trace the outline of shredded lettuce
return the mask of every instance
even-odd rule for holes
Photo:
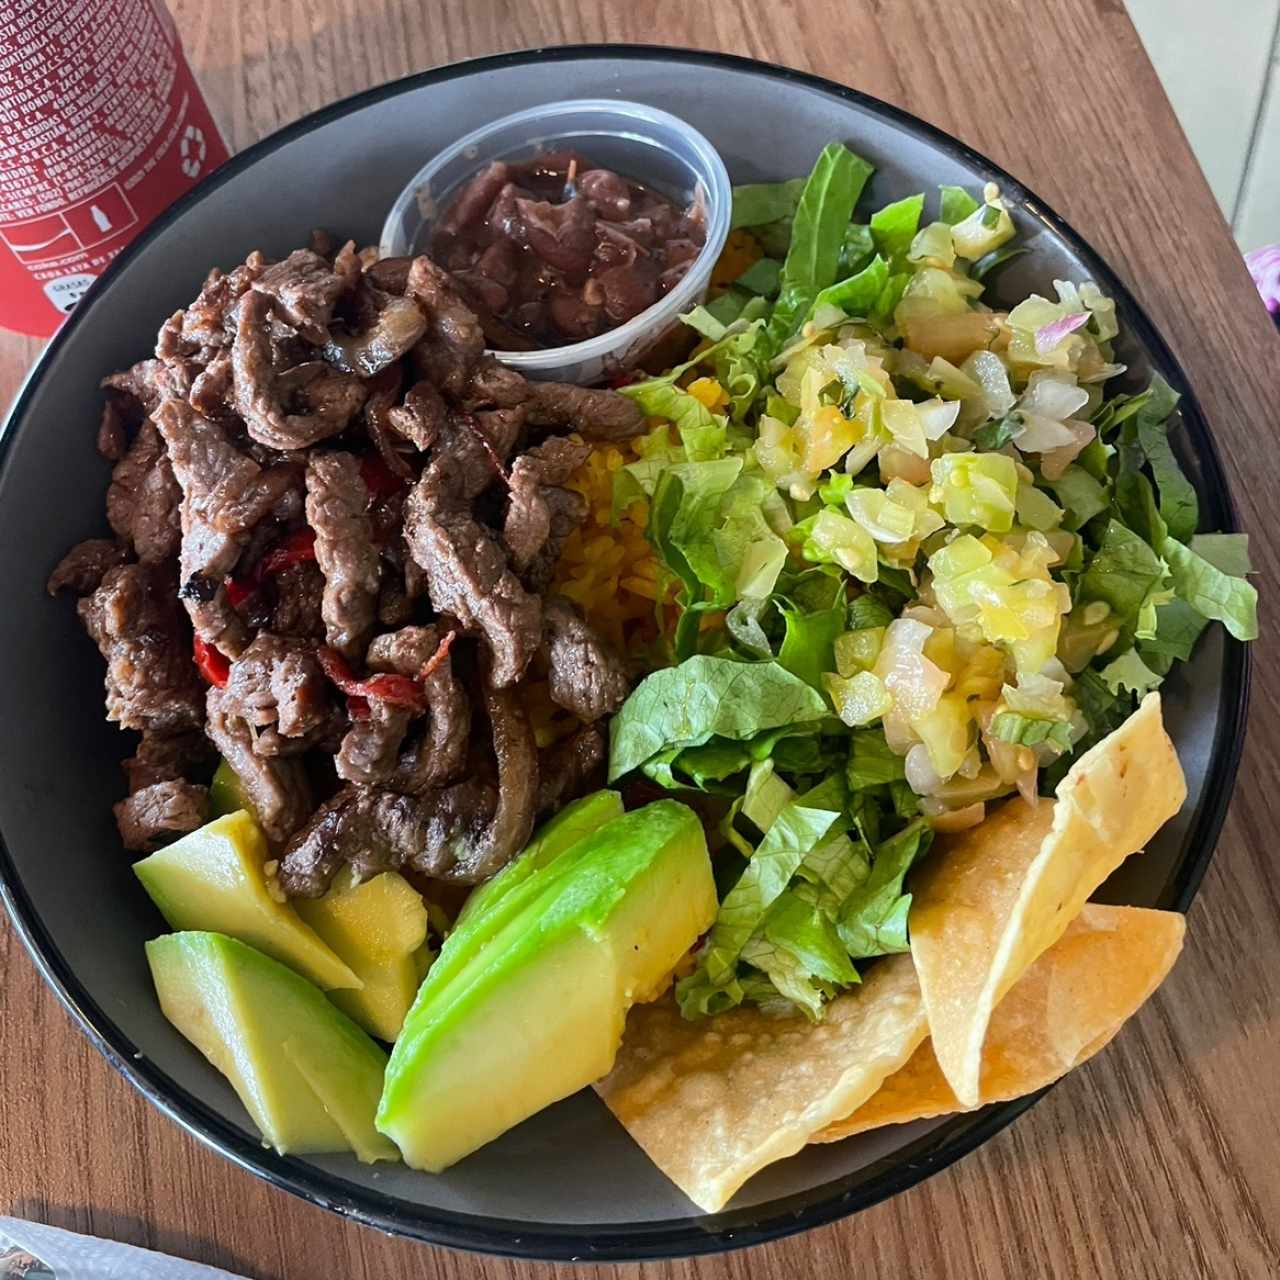
[[[855,792],[871,787],[905,780],[904,758],[896,754],[889,748],[882,729],[860,729],[853,732],[851,736],[846,776],[850,791]]]
[[[846,229],[861,191],[874,168],[840,143],[832,143],[825,147],[805,184],[793,220],[791,241],[781,273],[779,296],[768,325],[774,348],[781,348],[805,318],[818,294],[836,280]]]
[[[951,185],[944,185],[939,188],[940,194],[940,220],[950,226],[962,221],[980,208],[980,203],[962,187]]]
[[[643,680],[610,723],[609,781],[624,775],[665,750],[700,745],[716,736],[740,741],[753,737],[763,730],[823,719],[829,713],[822,695],[775,662],[746,663],[709,655],[694,655],[676,667],[656,671]]]
[[[1099,548],[1080,580],[1081,599],[1103,601],[1126,624],[1136,625],[1139,613],[1152,594],[1160,588],[1168,568],[1159,555],[1141,538],[1117,520],[1113,519],[1106,526]]]
[[[746,227],[756,227],[793,217],[805,185],[805,179],[799,178],[776,183],[745,184],[734,187],[730,225],[731,230]]]
[[[870,229],[877,251],[895,265],[903,262],[918,231],[924,203],[923,194],[916,194],[891,203],[873,214],[870,220]]]
[[[908,924],[911,896],[903,892],[903,882],[908,871],[927,852],[932,840],[932,830],[918,818],[877,848],[868,878],[850,897],[843,908],[837,928],[839,936],[851,957],[859,958],[909,951]]]
[[[1242,577],[1236,577],[1225,573],[1204,557],[1172,537],[1168,537],[1162,547],[1174,588],[1178,596],[1203,616],[1212,620],[1219,620],[1236,639],[1246,641],[1256,639],[1258,634],[1256,589]]]
[[[1122,689],[1139,696],[1159,686],[1163,677],[1149,668],[1143,660],[1137,649],[1130,649],[1111,661],[1099,671],[1098,675],[1113,695],[1119,695]]]
[[[834,644],[836,637],[846,630],[846,608],[841,594],[829,609],[806,612],[781,599],[777,604],[785,622],[785,632],[777,659],[780,665],[815,688],[822,688],[822,676],[834,669]]]
[[[777,293],[780,286],[782,263],[775,259],[766,257],[760,259],[742,273],[734,283],[752,293],[766,297],[772,297]]]

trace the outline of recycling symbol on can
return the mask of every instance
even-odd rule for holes
[[[188,125],[182,137],[180,145],[181,167],[183,173],[190,178],[198,177],[207,154],[207,148],[205,138],[201,129],[194,125]]]

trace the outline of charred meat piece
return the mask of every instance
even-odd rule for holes
[[[325,359],[340,371],[368,378],[374,376],[407,354],[425,333],[428,323],[414,299],[372,291],[376,297],[376,317],[367,329],[353,334],[332,334],[324,348]]]
[[[423,375],[447,392],[457,395],[464,389],[476,363],[483,353],[485,342],[483,330],[474,313],[464,303],[447,273],[424,255],[413,260],[406,284],[407,294],[419,302],[427,315],[427,334],[414,349],[415,364]]]
[[[180,504],[182,493],[174,475],[162,436],[149,418],[141,424],[128,451],[114,467],[106,501],[108,521],[116,534],[132,547],[140,560],[156,564],[177,554],[181,538]]]
[[[604,734],[598,725],[590,724],[583,726],[573,734],[539,753],[539,786],[537,798],[538,813],[553,812],[587,790],[602,770],[607,753]]]
[[[209,819],[209,795],[207,787],[178,780],[155,782],[114,805],[113,809],[123,845],[128,850],[149,853],[169,839],[194,831]]]
[[[385,500],[393,495],[390,490],[393,481],[396,488],[416,478],[416,472],[397,447],[401,443],[392,421],[391,414],[400,404],[403,379],[403,367],[394,363],[370,380],[369,391],[362,413],[366,433],[377,451],[379,459],[390,475],[383,478],[388,493],[371,493],[371,497]],[[366,484],[370,478],[366,472]]]
[[[316,535],[315,556],[325,578],[322,611],[329,645],[350,658],[362,657],[374,625],[380,580],[379,554],[372,540],[373,528],[367,511],[369,495],[356,458],[348,453],[332,452],[311,455],[306,469],[306,519]]]
[[[518,198],[514,200],[518,221],[513,230],[515,235],[529,250],[551,266],[564,273],[570,283],[580,283],[586,276],[590,268],[595,248],[596,215],[590,204],[578,198],[561,204]]]
[[[630,687],[624,663],[595,634],[574,605],[562,597],[551,597],[544,602],[543,614],[551,700],[584,721],[592,722],[616,711],[625,699]]]
[[[183,779],[193,770],[210,764],[215,754],[211,744],[202,729],[173,733],[144,730],[134,755],[122,762],[131,794],[158,783]]]
[[[388,412],[388,421],[394,431],[421,451],[428,451],[436,441],[447,422],[448,410],[442,397],[434,385],[426,381],[419,381],[406,394],[402,405],[391,408]]]
[[[254,526],[268,514],[296,482],[296,470],[286,464],[265,470],[234,446],[221,426],[203,417],[186,401],[168,400],[159,409],[154,418],[167,447],[169,459],[182,494],[181,595],[199,637],[231,657],[237,656],[249,639],[244,623],[230,604],[224,581],[231,574]]]
[[[328,339],[328,330],[336,304],[346,291],[348,282],[336,273],[331,263],[310,249],[299,249],[291,253],[286,259],[267,268],[254,281],[253,288],[273,300],[278,314],[308,342],[315,346],[323,346]]]
[[[564,438],[554,437],[518,456],[511,468],[509,483],[509,501],[503,528],[503,537],[517,571],[526,572],[551,537],[552,514],[546,492],[548,488],[560,488],[582,465],[590,453],[590,447]]]
[[[89,539],[71,548],[55,568],[47,583],[48,594],[54,595],[63,590],[71,590],[76,596],[84,596],[96,591],[108,571],[125,563],[128,558],[128,548],[119,541],[107,539]]]
[[[505,554],[493,534],[476,520],[462,494],[464,478],[448,457],[433,463],[412,490],[406,504],[405,535],[412,557],[426,573],[432,603],[437,611],[455,616],[464,630],[484,634],[492,656],[490,679],[500,689],[518,680],[538,647],[541,635],[541,611],[539,597],[528,594],[508,565]]]
[[[308,740],[327,728],[332,712],[328,684],[316,658],[314,646],[304,641],[261,632],[231,666],[222,699],[223,707],[257,730],[271,729],[282,738]],[[259,740],[259,754],[278,754],[263,750]]]
[[[403,295],[407,287],[409,275],[413,260],[410,256],[379,259],[366,268],[365,277],[371,285],[388,293]]]
[[[530,425],[559,427],[575,431],[590,440],[617,441],[631,438],[644,431],[645,415],[634,401],[609,389],[587,388],[565,383],[542,382],[529,384],[527,418]]]
[[[232,354],[234,377],[234,403],[252,438],[266,447],[282,451],[304,449],[344,430],[364,403],[366,389],[358,378],[334,371],[321,360],[281,372],[276,369],[270,324],[271,299],[255,290],[242,299]],[[295,413],[286,401],[297,402],[304,411]]]
[[[128,564],[109,570],[95,592],[78,603],[79,616],[107,662],[106,685],[107,718],[126,728],[170,732],[199,727],[203,716],[203,691],[192,661],[189,632],[176,600],[176,584],[170,572],[159,566]]]
[[[255,752],[252,729],[224,696],[224,690],[210,688],[207,695],[207,733],[240,782],[249,803],[270,841],[281,846],[306,821],[313,808],[304,764],[297,758],[266,758]]]

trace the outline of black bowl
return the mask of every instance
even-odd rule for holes
[[[149,982],[141,942],[164,930],[119,849],[109,807],[122,790],[123,737],[101,718],[101,665],[64,600],[49,601],[42,585],[69,544],[102,531],[106,467],[93,450],[101,375],[148,354],[159,321],[192,297],[210,264],[232,265],[255,247],[281,255],[317,224],[375,243],[386,208],[431,152],[490,118],[562,96],[618,96],[655,103],[688,119],[719,147],[736,182],[803,175],[827,140],[842,139],[879,166],[868,198],[876,203],[941,184],[998,182],[1014,204],[1028,254],[1005,266],[992,291],[1011,300],[1063,278],[1093,278],[1118,301],[1132,388],[1158,369],[1185,397],[1177,448],[1199,491],[1205,528],[1233,529],[1236,522],[1218,456],[1197,404],[1165,343],[1112,270],[1030,191],[977,153],[897,109],[818,78],[737,58],[667,49],[602,46],[521,52],[442,68],[365,93],[310,116],[240,154],[159,220],[118,260],[58,334],[16,400],[0,449],[0,599],[7,604],[0,619],[0,721],[9,727],[0,746],[0,874],[6,906],[42,973],[99,1049],[142,1092],[198,1138],[246,1168],[312,1201],[383,1229],[457,1247],[541,1258],[623,1259],[699,1253],[751,1244],[830,1221],[909,1186],[975,1148],[1031,1104],[1027,1099],[939,1123],[916,1124],[811,1149],[758,1175],[721,1214],[700,1216],[643,1156],[590,1092],[556,1105],[440,1177],[339,1158],[283,1158],[265,1149],[227,1083],[163,1020]],[[1190,797],[1181,814],[1107,885],[1107,898],[1141,905],[1185,909],[1204,872],[1226,808],[1241,746],[1247,685],[1246,651],[1215,628],[1165,689],[1167,716],[1188,776]]]

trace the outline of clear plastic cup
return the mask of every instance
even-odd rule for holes
[[[558,102],[517,112],[462,137],[426,164],[398,197],[384,224],[380,248],[382,256],[400,256],[428,251],[433,221],[465,182],[491,161],[524,161],[541,152],[561,148],[578,149],[593,162],[650,187],[684,207],[701,198],[706,210],[706,242],[701,252],[674,288],[638,316],[597,337],[560,347],[521,352],[493,351],[494,357],[531,378],[590,384],[633,364],[677,322],[677,317],[704,299],[712,270],[728,234],[732,196],[728,174],[721,158],[705,137],[674,115],[634,101],[589,99]]]

